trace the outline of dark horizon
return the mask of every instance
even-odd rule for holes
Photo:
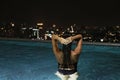
[[[1,11],[0,18],[0,22],[6,22],[10,21],[19,22],[26,22],[31,23],[40,22],[44,22],[54,24],[62,24],[60,25],[67,24],[77,24],[94,25],[120,25],[120,17],[119,2],[115,1],[79,1],[81,2],[75,1],[68,1],[70,2],[64,1],[34,1],[30,0],[32,1],[1,1],[0,6]]]

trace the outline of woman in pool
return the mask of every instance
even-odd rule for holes
[[[77,67],[78,59],[81,51],[82,45],[82,35],[80,34],[72,36],[69,34],[64,34],[60,37],[57,35],[53,34],[52,37],[52,41],[53,51],[55,55],[58,62],[58,70],[55,74],[60,78],[62,79],[60,80],[77,80],[78,76]],[[73,50],[71,50],[72,42],[77,39],[78,40],[77,43],[77,45],[75,49]],[[58,40],[62,45],[62,49],[59,49],[58,46]]]

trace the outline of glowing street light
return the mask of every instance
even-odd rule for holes
[[[11,22],[12,23],[10,23],[13,28],[15,26],[15,24]]]

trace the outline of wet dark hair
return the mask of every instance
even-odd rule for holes
[[[71,64],[71,54],[72,42],[66,45],[63,44],[62,48],[63,56],[63,67],[65,67]],[[64,38],[70,37],[72,34],[66,31],[62,36]]]
[[[69,45],[64,45],[62,46],[63,56],[63,64],[66,65],[71,63],[71,49],[72,43],[67,44]]]

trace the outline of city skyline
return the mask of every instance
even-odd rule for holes
[[[115,1],[79,1],[81,2],[75,1],[52,1],[54,0],[50,1],[21,1],[23,0],[18,1],[14,0],[9,0],[11,1],[1,1],[0,6],[1,11],[0,18],[0,22],[10,21],[23,22],[34,23],[42,21],[45,22],[53,24],[55,23],[56,24],[78,24],[95,25],[115,25],[120,24],[120,19],[119,2]]]

